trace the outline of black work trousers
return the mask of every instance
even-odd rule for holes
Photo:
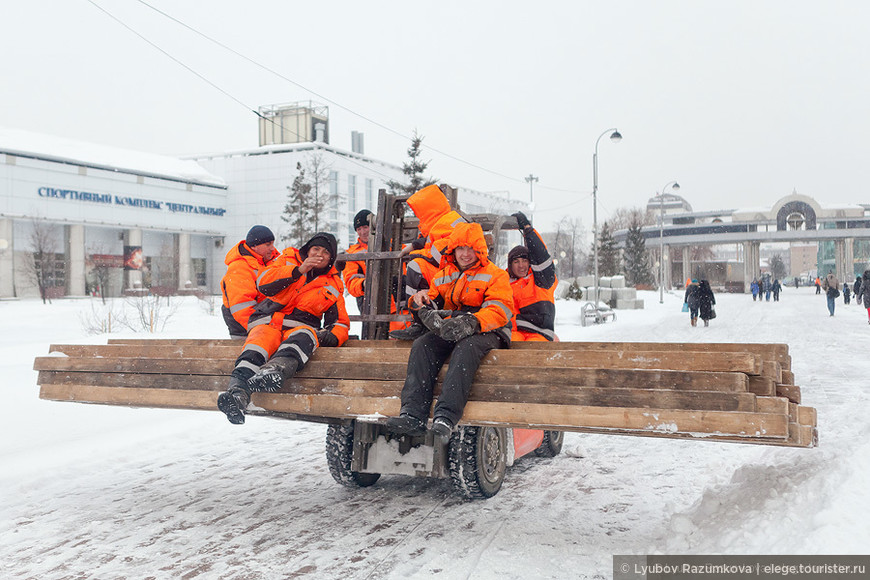
[[[472,335],[457,342],[447,341],[432,332],[428,332],[414,341],[409,357],[406,377],[401,396],[401,412],[406,413],[425,421],[428,417],[433,398],[433,392],[437,377],[446,360],[450,357],[450,362],[433,415],[434,418],[443,417],[455,425],[459,422],[469,395],[474,377],[483,357],[492,349],[506,346],[504,340],[494,332],[480,333]]]

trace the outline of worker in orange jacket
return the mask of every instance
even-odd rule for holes
[[[366,267],[365,261],[347,261],[342,272],[343,281],[349,294],[354,297],[361,313],[365,287]],[[370,232],[370,222],[374,214],[369,209],[363,209],[356,214],[353,220],[353,226],[359,239],[346,250],[347,254],[368,252],[368,247]]]
[[[443,255],[442,268],[436,273],[429,290],[423,290],[414,295],[410,302],[411,310],[416,310],[427,331],[413,342],[409,358],[405,383],[401,392],[401,416],[388,419],[386,424],[397,434],[424,435],[437,375],[449,356],[451,361],[442,385],[442,390],[434,409],[432,431],[445,443],[462,416],[474,377],[483,357],[493,348],[509,348],[512,295],[507,273],[489,261],[486,242],[480,224],[459,223],[449,237]],[[452,316],[446,319],[442,317],[444,310],[452,311]]]
[[[247,336],[249,320],[254,308],[264,297],[256,288],[256,279],[260,271],[280,254],[274,246],[274,235],[268,227],[261,225],[254,225],[247,234],[246,238],[231,248],[226,257],[227,271],[220,283],[223,298],[222,314],[231,338],[243,338]]]
[[[508,254],[508,272],[513,295],[513,308],[512,341],[553,341],[557,338],[554,331],[555,311],[554,295],[557,282],[554,263],[542,239],[522,211],[513,214],[524,237],[525,245],[515,246]]]
[[[345,308],[342,283],[338,271],[334,266],[338,243],[330,233],[317,233],[300,249],[288,248],[259,274],[256,288],[267,297],[257,305],[249,323],[250,329],[242,352],[236,361],[227,390],[218,396],[218,406],[232,424],[240,424],[245,422],[245,412],[252,392],[274,392],[280,389],[285,381],[304,367],[310,357],[319,346],[334,347],[342,345],[348,339],[349,319]]]
[[[446,240],[456,225],[466,221],[459,213],[451,209],[447,198],[439,186],[432,184],[413,194],[408,200],[408,204],[419,220],[418,228],[421,236],[403,248],[403,252],[414,257],[405,267],[405,297],[406,301],[420,291],[429,289],[434,275],[441,266],[441,253],[447,244]],[[389,337],[404,340],[411,340],[423,334],[427,329],[416,319],[415,323],[408,328],[391,332]]]

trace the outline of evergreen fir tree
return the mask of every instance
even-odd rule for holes
[[[281,220],[290,225],[287,234],[281,236],[282,240],[297,248],[307,242],[315,232],[314,207],[313,199],[310,194],[312,186],[307,182],[304,169],[301,162],[297,162],[297,168],[298,174],[288,189],[288,199],[281,216]]]
[[[653,278],[649,263],[649,257],[645,245],[645,241],[642,235],[641,229],[642,225],[640,219],[633,219],[630,224],[628,230],[624,255],[625,270],[628,283],[634,286],[641,284],[652,284]]]
[[[427,179],[423,177],[429,163],[421,160],[421,148],[423,137],[419,135],[415,129],[413,136],[411,146],[407,151],[410,161],[407,163],[403,163],[403,173],[407,176],[408,180],[407,185],[393,180],[386,182],[391,194],[398,195],[410,195],[429,185],[436,183],[438,179],[432,178]]]
[[[607,221],[602,226],[598,241],[599,245],[598,251],[599,267],[599,276],[612,276],[617,274],[619,270],[619,251]]]

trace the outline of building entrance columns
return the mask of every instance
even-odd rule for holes
[[[192,270],[191,267],[191,241],[190,234],[186,233],[181,233],[177,235],[176,243],[178,250],[177,257],[178,255],[178,290],[187,290],[196,286],[191,279]]]
[[[743,242],[744,253],[744,293],[749,292],[752,280],[760,278],[760,242]]]
[[[691,278],[691,266],[690,249],[687,245],[682,248],[682,277],[681,279],[683,283],[688,279]]]
[[[86,268],[85,257],[85,226],[76,224],[64,226],[65,255],[67,259],[66,294],[70,296],[84,296],[86,293],[86,277],[85,272]]]
[[[851,281],[854,277],[854,238],[845,238],[844,240],[835,240],[835,274],[840,281]]]
[[[15,296],[14,277],[14,267],[13,222],[11,218],[0,218],[0,298],[10,298]]]

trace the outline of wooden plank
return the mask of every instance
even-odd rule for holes
[[[776,385],[776,395],[782,397],[786,397],[789,401],[800,404],[801,400],[801,394],[800,387],[793,385]]]
[[[780,364],[776,362],[764,359],[760,375],[772,379],[776,383],[782,383],[782,370]]]
[[[817,425],[817,412],[814,407],[798,406],[798,424],[816,427]]]
[[[137,389],[121,389],[113,387],[98,387],[86,385],[58,385],[48,384],[40,386],[40,398],[48,400],[63,401],[69,401],[138,407],[147,407],[205,410],[217,410],[217,392],[209,391],[190,391],[141,388]]]
[[[748,391],[760,396],[776,396],[776,383],[771,379],[766,377],[754,375],[747,375],[748,380],[747,389]]]
[[[757,397],[756,402],[756,408],[758,413],[769,413],[789,415],[789,402],[787,399],[778,397]]]
[[[733,392],[683,391],[644,389],[589,388],[561,385],[557,390],[548,385],[476,383],[470,393],[469,400],[599,406],[631,406],[645,408],[687,409],[752,412],[756,410],[755,396],[748,393]],[[122,389],[158,389],[164,392],[166,399],[160,406],[177,406],[172,403],[173,393],[203,390],[219,392],[226,388],[227,378],[222,376],[100,373],[54,373],[42,370],[40,384],[47,385],[101,386]],[[391,397],[401,395],[403,381],[390,381],[308,378],[294,377],[288,381],[281,392],[312,395],[327,394],[355,397]],[[438,383],[435,390],[436,397],[442,390]],[[55,388],[54,393],[62,392]]]
[[[486,359],[475,378],[476,383],[493,383],[516,382],[551,385],[554,389],[563,384],[593,387],[644,388],[692,390],[746,391],[747,375],[740,373],[690,371],[672,371],[653,369],[605,369],[566,367],[531,368],[520,366],[499,365],[498,360]],[[112,358],[108,357],[86,358],[49,356],[35,358],[34,369],[41,371],[105,373],[120,373],[131,375],[136,373],[159,374],[197,375],[211,374],[227,376],[232,370],[234,361],[184,358]],[[404,380],[407,366],[405,361],[392,363],[347,361],[327,361],[316,355],[298,376],[307,377],[362,379]]]
[[[780,382],[783,384],[790,384],[788,385],[794,384],[794,373],[791,371],[783,368],[782,373],[782,379]]]

